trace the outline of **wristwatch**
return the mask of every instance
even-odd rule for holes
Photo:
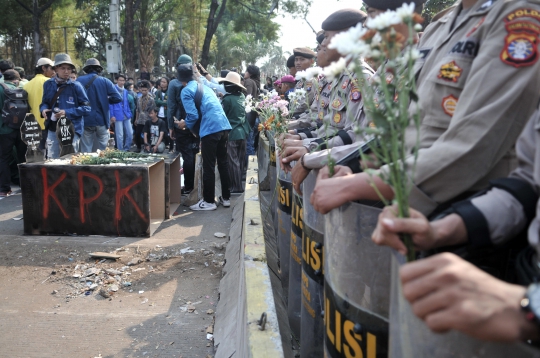
[[[524,297],[520,303],[522,309],[526,314],[526,319],[539,325],[540,325],[540,284],[534,283],[529,286]]]

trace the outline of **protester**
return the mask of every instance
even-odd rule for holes
[[[115,127],[115,142],[118,150],[129,151],[131,147],[133,139],[132,119],[135,109],[132,103],[134,102],[125,86],[125,75],[119,74],[117,77],[116,89],[122,98],[121,102],[109,105],[109,109],[111,118],[111,123],[114,123]]]
[[[183,164],[184,186],[182,189],[182,194],[189,194],[194,187],[195,167],[195,155],[198,150],[199,141],[189,130],[181,129],[176,126],[174,122],[174,118],[179,119],[184,119],[186,115],[180,94],[184,86],[177,78],[170,82],[168,89],[167,102],[168,112],[167,110],[169,134],[171,139],[176,141],[176,150],[181,153]],[[187,64],[192,65],[192,60],[190,56],[183,54],[177,60],[176,67]]]
[[[144,151],[147,153],[163,153],[165,149],[165,145],[164,140],[167,133],[167,127],[164,121],[158,117],[158,111],[157,107],[153,107],[148,113],[149,117],[144,126]]]
[[[59,141],[56,135],[56,125],[58,120],[64,116],[68,118],[73,124],[75,132],[72,144],[75,152],[79,152],[79,143],[84,131],[84,116],[89,114],[91,110],[90,103],[84,88],[78,81],[72,81],[69,76],[74,66],[68,54],[56,54],[54,65],[56,71],[56,75],[44,83],[42,102],[40,106],[41,116],[47,120],[45,127],[48,131],[47,141],[48,157],[54,159],[59,158],[61,150]],[[58,109],[58,111],[53,112],[53,109]]]
[[[88,114],[84,116],[84,132],[81,141],[81,152],[93,152],[94,142],[96,142],[96,149],[102,151],[107,147],[110,137],[109,131],[110,123],[110,104],[120,103],[122,98],[110,80],[100,76],[103,69],[98,60],[94,58],[91,58],[86,61],[82,71],[88,73],[77,80],[84,86],[87,93],[92,111]]]
[[[270,92],[274,89],[273,85],[273,81],[271,77],[267,77],[266,79],[266,83],[265,84],[264,89]]]
[[[24,88],[25,85],[29,82],[26,78],[25,71],[22,67],[15,66],[14,69],[18,72],[20,77],[19,86],[20,88]]]
[[[226,92],[222,84],[219,83],[218,79],[213,78],[205,68],[199,63],[197,63],[196,66],[199,72],[202,76],[199,80],[205,85],[211,88],[216,91],[219,96],[224,96]],[[229,71],[225,70],[221,70],[221,77],[224,78]],[[195,73],[195,74],[197,78],[197,73]]]
[[[4,82],[3,75],[4,72],[10,69],[14,69],[14,65],[12,61],[8,60],[0,60],[0,83],[2,83]]]
[[[201,141],[203,165],[203,198],[196,204],[190,207],[193,210],[215,210],[217,207],[214,201],[215,191],[215,172],[216,160],[221,181],[222,195],[218,201],[225,207],[230,207],[229,176],[228,172],[227,147],[228,135],[231,127],[220,103],[214,92],[209,88],[203,85],[199,86],[193,79],[193,65],[179,65],[178,70],[178,78],[184,86],[181,97],[186,113],[186,120],[176,121],[180,129],[186,128],[196,131],[196,124],[200,119],[200,129],[198,135]],[[196,93],[202,88],[203,93],[199,111],[195,102]]]
[[[140,85],[141,98],[140,96],[137,103],[137,113],[135,122],[136,126],[135,136],[135,140],[138,152],[143,152],[145,148],[142,148],[143,138],[142,139],[145,123],[150,119],[149,114],[152,109],[156,107],[153,97],[149,93],[151,86],[150,82],[146,80],[143,80]]]
[[[245,170],[246,138],[250,131],[249,124],[246,119],[245,106],[245,97],[241,91],[246,89],[241,84],[240,76],[236,73],[230,71],[225,78],[220,80],[224,85],[227,93],[222,100],[222,106],[232,128],[229,134],[227,146],[228,160],[228,170],[229,174],[231,195],[240,194],[244,192],[244,187],[242,183],[242,176]]]
[[[70,79],[73,81],[76,81],[78,77],[77,75],[77,71],[74,69],[70,75]]]
[[[10,164],[13,160],[14,147],[18,157],[16,162],[21,163],[25,162],[25,158],[27,147],[22,140],[20,130],[8,125],[4,122],[8,120],[4,118],[4,112],[0,118],[0,197],[5,197],[11,195],[11,179],[12,173],[10,168]],[[4,111],[4,105],[7,100],[6,91],[14,90],[18,89],[20,77],[18,72],[12,69],[3,70],[3,76],[4,82],[0,84],[0,110]],[[18,91],[24,91],[22,88]]]
[[[35,68],[35,77],[24,86],[25,91],[28,93],[28,101],[31,113],[33,114],[35,119],[39,124],[42,131],[42,139],[38,148],[45,153],[45,157],[47,157],[46,152],[46,143],[48,132],[45,128],[44,122],[44,118],[41,117],[40,106],[43,96],[43,90],[44,84],[47,80],[55,75],[54,66],[54,62],[48,58],[40,58],[37,62]]]
[[[169,80],[167,77],[163,77],[155,82],[160,86],[156,92],[155,97],[155,102],[158,109],[158,118],[164,122],[166,127],[168,127],[167,105]],[[172,140],[169,140],[169,130],[167,129],[164,140],[165,146],[170,148],[172,152],[174,148],[174,144]]]

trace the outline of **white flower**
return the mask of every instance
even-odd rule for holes
[[[307,90],[301,89],[297,89],[293,92],[295,95],[295,97],[299,98],[297,99],[301,99],[305,98],[307,92],[305,91]]]
[[[329,81],[333,81],[336,77],[340,76],[343,71],[345,70],[347,62],[345,58],[341,57],[337,62],[333,62],[328,66],[324,68],[323,73],[328,80]]]
[[[318,67],[312,67],[307,69],[306,71],[308,72],[308,76],[307,80],[309,81],[313,79],[313,78],[317,78],[322,72],[322,68],[317,66]]]
[[[252,107],[248,105],[246,105],[245,108],[245,113],[250,113],[252,111]]]
[[[418,24],[415,24],[414,26],[414,30],[418,32],[421,31],[422,31],[423,27],[422,29],[422,25]]]
[[[414,14],[415,4],[413,3],[408,4],[404,3],[401,8],[396,9],[396,12],[399,17],[403,22],[408,21],[412,18],[413,14]]]
[[[366,23],[366,27],[370,29],[383,30],[402,22],[400,16],[394,11],[390,10],[381,14],[374,18],[368,18]]]
[[[353,56],[358,55],[358,48],[362,46],[363,42],[360,38],[368,31],[364,28],[362,23],[358,23],[355,27],[351,27],[349,30],[336,34],[332,39],[329,48],[337,50],[341,55],[346,56]]]
[[[298,80],[307,80],[308,75],[307,70],[303,70],[305,71],[300,71],[296,73],[295,79]]]

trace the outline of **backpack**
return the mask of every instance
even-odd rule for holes
[[[5,99],[1,114],[3,124],[8,127],[14,129],[20,129],[26,115],[29,111],[28,98],[28,94],[24,89],[18,88],[10,88],[3,83],[0,83],[4,90]]]
[[[198,118],[193,127],[190,131],[197,137],[199,137],[200,127],[202,118],[201,105],[203,95],[204,91],[203,84],[199,83],[198,84],[198,85],[196,93],[194,99],[195,104],[198,114]]]

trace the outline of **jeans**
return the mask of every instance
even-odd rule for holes
[[[13,147],[15,147],[17,152],[17,161],[20,163],[26,162],[25,158],[27,147],[21,139],[21,134],[19,130],[16,130],[8,134],[0,134],[0,192],[9,192],[11,189],[11,176],[10,163],[13,159]]]
[[[202,147],[203,171],[203,198],[208,203],[214,203],[215,193],[215,174],[216,158],[217,160],[218,170],[220,175],[222,191],[222,196],[224,200],[230,200],[229,177],[228,168],[227,145],[229,131],[221,131],[201,138]]]
[[[131,147],[132,142],[133,138],[133,130],[131,120],[127,119],[122,121],[117,120],[115,123],[115,137],[116,145],[119,150],[128,151]]]
[[[158,148],[156,152],[155,153],[163,153],[165,149],[165,144],[166,143],[162,142],[158,145]],[[151,146],[149,151],[145,147],[144,152],[147,153],[154,153],[153,149],[156,146]]]
[[[47,141],[48,157],[50,159],[56,159],[60,158],[61,149],[60,146],[61,144],[56,136],[56,132],[52,131],[48,131]],[[75,153],[79,152],[80,137],[79,134],[75,133],[72,144]]]
[[[107,126],[91,126],[89,127],[84,127],[84,132],[80,142],[80,151],[84,153],[88,153],[93,152],[93,147],[96,136],[98,143],[98,148],[101,152],[107,147],[110,136]]]
[[[193,148],[193,146],[198,140],[192,136],[189,132],[185,131],[184,130],[182,134],[179,130],[175,130],[176,144],[176,150],[181,153],[183,164],[184,186],[186,190],[192,190],[194,187],[195,165],[195,154]]]

